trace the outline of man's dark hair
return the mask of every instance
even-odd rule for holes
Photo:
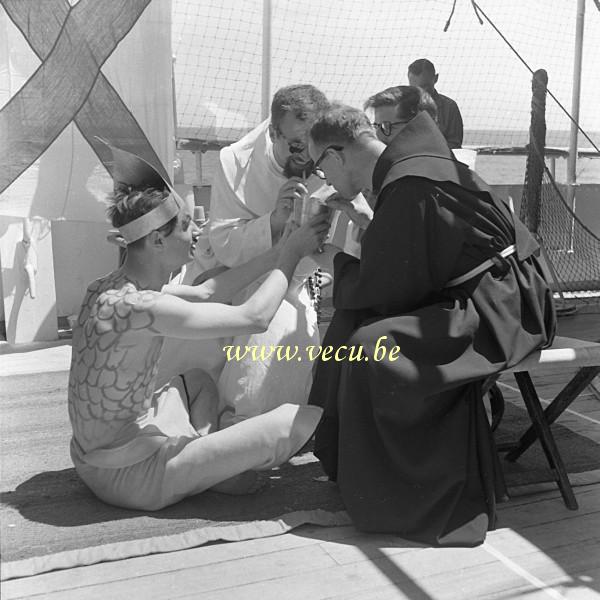
[[[402,85],[388,88],[368,98],[364,105],[365,110],[369,108],[378,108],[384,106],[392,106],[397,107],[396,114],[398,118],[407,120],[413,118],[419,111],[427,111],[437,121],[437,107],[431,96],[422,89],[415,86],[408,86]]]
[[[330,104],[326,97],[322,92],[312,85],[306,84],[294,85],[281,88],[274,95],[271,106],[271,123],[277,131],[285,114],[290,113],[296,118],[303,121],[310,119],[312,120],[321,113],[329,108]]]
[[[113,226],[118,227],[122,226],[149,212],[164,201],[171,192],[166,188],[162,190],[150,187],[143,189],[138,189],[128,185],[119,183],[116,187],[114,193],[108,197],[109,203],[107,209],[107,214]],[[177,222],[177,215],[157,230],[168,236],[172,233]],[[130,247],[142,240],[137,240],[129,245]]]
[[[432,62],[425,58],[421,58],[416,60],[409,65],[408,70],[412,73],[416,75],[420,75],[423,73],[429,74],[433,77],[436,73],[435,68]]]
[[[364,136],[377,139],[372,125],[368,118],[363,111],[350,106],[336,103],[332,105],[330,109],[318,117],[312,126],[310,131],[310,135],[314,143],[320,145],[336,144],[343,145],[350,144],[356,141],[359,137]]]

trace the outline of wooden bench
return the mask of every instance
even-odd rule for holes
[[[513,373],[530,417],[532,424],[515,445],[499,447],[500,451],[508,450],[506,460],[515,461],[539,438],[550,467],[553,472],[566,506],[572,510],[577,510],[578,506],[562,459],[551,431],[550,426],[590,383],[600,372],[600,344],[566,337],[556,337],[550,348],[534,352],[518,364],[502,373]],[[542,376],[544,371],[549,372],[561,367],[577,367],[578,371],[543,411],[542,406],[530,375],[534,373]]]

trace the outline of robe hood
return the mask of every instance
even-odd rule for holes
[[[428,113],[422,111],[408,123],[386,148],[379,158],[375,166],[372,179],[373,189],[378,195],[375,210],[380,200],[382,191],[390,184],[405,177],[419,177],[438,182],[450,182],[476,194],[483,192],[493,195],[492,190],[480,177],[465,164],[457,160],[437,125]],[[524,225],[509,211],[515,230],[515,241],[519,258],[523,260],[538,251],[539,246]]]
[[[373,190],[379,194],[388,183],[407,176],[417,176],[436,181],[449,181],[473,191],[490,191],[488,186],[465,164],[457,160],[437,125],[428,113],[422,111],[413,118],[392,141],[380,156],[373,173]]]

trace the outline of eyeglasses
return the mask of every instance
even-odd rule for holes
[[[409,122],[409,120],[402,120],[400,121],[392,122],[388,121],[384,121],[380,123],[373,123],[374,127],[382,132],[383,135],[387,136],[391,135],[392,130],[393,126],[402,124],[403,125]]]
[[[306,142],[297,140],[291,140],[293,141],[288,140],[284,134],[277,128],[277,133],[288,145],[289,152],[292,154],[298,154],[304,152],[306,146]]]
[[[326,179],[326,175],[320,167],[320,163],[325,159],[327,151],[331,149],[338,151],[342,151],[344,148],[343,146],[335,145],[329,145],[324,149],[319,157],[315,162],[312,172],[314,174],[321,179],[324,180]]]

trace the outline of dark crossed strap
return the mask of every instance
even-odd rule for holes
[[[41,65],[23,86],[0,111],[0,137],[4,142],[0,147],[0,193],[42,155],[72,120],[112,175],[111,151],[96,140],[96,136],[104,137],[120,147],[140,155],[168,179],[162,164],[135,118],[113,87],[100,70],[104,63],[135,24],[151,0],[112,0],[108,2],[93,0],[81,0],[73,7],[65,0],[2,0],[3,7],[41,61]]]

